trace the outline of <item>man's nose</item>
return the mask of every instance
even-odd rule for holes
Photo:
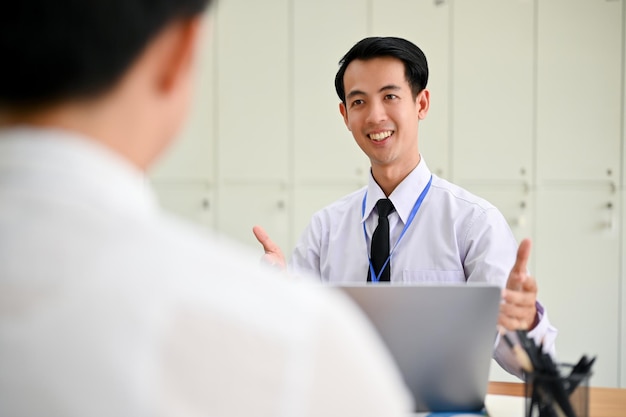
[[[374,102],[370,104],[367,120],[367,123],[372,124],[377,124],[387,120],[386,110],[383,104],[378,102]]]

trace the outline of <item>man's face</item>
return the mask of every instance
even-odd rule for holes
[[[408,80],[406,80],[404,63],[398,59],[390,57],[381,57],[368,60],[354,60],[347,66],[344,77],[344,84],[346,95],[346,104],[340,103],[340,110],[346,124],[359,146],[369,158],[373,169],[380,167],[393,168],[397,172],[407,173],[419,163],[418,138],[418,120],[425,117],[428,109],[429,93],[424,89],[414,100]]]

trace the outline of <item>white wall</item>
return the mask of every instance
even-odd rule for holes
[[[530,266],[539,283],[539,297],[549,310],[551,320],[560,330],[556,354],[561,361],[574,361],[583,353],[598,355],[592,385],[626,387],[626,272],[624,265],[626,229],[622,227],[625,194],[624,149],[624,8],[621,1],[577,0],[322,0],[315,2],[300,0],[222,0],[212,12],[212,31],[204,45],[195,106],[181,139],[150,176],[165,206],[203,225],[255,246],[251,226],[261,223],[288,254],[313,211],[364,184],[369,164],[342,123],[333,84],[339,58],[358,40],[374,34],[406,37],[423,48],[430,65],[431,112],[420,128],[420,148],[432,170],[490,200],[502,210],[518,238],[531,237],[535,244]],[[491,379],[511,380],[494,365]]]

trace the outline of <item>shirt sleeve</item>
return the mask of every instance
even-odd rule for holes
[[[320,244],[322,231],[319,219],[314,215],[309,224],[302,234],[293,252],[289,261],[288,268],[290,272],[296,275],[302,275],[310,277],[315,277],[321,280],[320,251]]]
[[[498,285],[503,288],[506,284],[510,270],[515,263],[517,248],[517,242],[508,224],[502,215],[496,208],[492,207],[477,214],[462,237],[462,248],[461,252],[464,256],[463,266],[467,282],[486,282]]]

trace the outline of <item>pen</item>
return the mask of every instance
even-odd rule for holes
[[[512,351],[521,369],[528,373],[532,373],[533,369],[533,366],[530,359],[528,355],[522,347],[518,344],[514,344],[510,338],[507,333],[501,333],[501,336]]]
[[[566,388],[568,395],[572,394],[578,386],[584,379],[588,377],[592,366],[596,359],[595,355],[590,361],[584,354],[579,361],[572,369],[572,370],[567,378],[568,385]]]
[[[542,360],[541,356],[541,352],[533,340],[532,340],[527,337],[527,332],[523,330],[517,330],[516,333],[518,337],[519,342],[521,346],[527,355],[530,361],[535,372],[542,372],[545,365]]]
[[[520,345],[513,342],[507,333],[507,331],[503,326],[498,326],[498,332],[514,355],[517,363],[524,372],[529,373],[533,372],[533,365],[528,355]]]

